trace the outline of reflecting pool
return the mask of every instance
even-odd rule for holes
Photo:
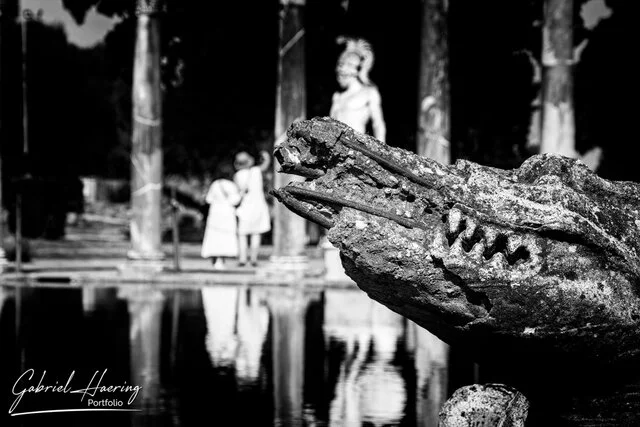
[[[206,425],[301,426],[436,426],[439,407],[456,387],[474,382],[473,364],[455,361],[447,344],[371,299],[359,289],[307,289],[303,287],[235,285],[169,289],[127,284],[117,287],[72,287],[56,286],[22,287],[0,286],[0,381],[6,397],[0,425],[197,426]]]

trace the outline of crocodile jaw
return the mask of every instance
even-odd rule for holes
[[[295,212],[329,229],[327,238],[339,248],[346,271],[370,296],[429,329],[447,341],[503,338],[517,342],[547,342],[557,347],[600,356],[612,350],[611,343],[619,341],[619,332],[635,337],[640,309],[635,291],[636,276],[623,260],[612,267],[594,244],[600,242],[616,257],[616,241],[607,247],[607,234],[595,240],[579,239],[579,225],[571,212],[521,198],[496,198],[496,203],[484,203],[496,196],[485,189],[512,194],[527,190],[543,196],[554,175],[535,177],[538,187],[520,185],[509,171],[499,171],[463,162],[451,167],[446,167],[384,144],[355,132],[338,122],[325,119],[296,124],[289,130],[289,140],[275,151],[284,171],[308,177],[305,183],[293,183],[274,192],[277,198]],[[541,212],[549,212],[549,216],[535,223]],[[593,334],[603,337],[593,346]],[[474,188],[484,189],[484,193],[473,194]]]

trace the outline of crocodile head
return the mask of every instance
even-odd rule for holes
[[[430,330],[447,342],[463,343],[477,350],[477,354],[547,349],[586,357],[625,359],[640,354],[640,301],[638,294],[640,271],[640,188],[637,184],[603,180],[578,161],[554,155],[533,156],[515,170],[501,170],[461,160],[449,167],[373,139],[327,117],[294,123],[288,131],[287,140],[274,151],[283,171],[308,178],[275,190],[274,195],[292,211],[328,229],[327,237],[339,250],[347,274],[372,298]]]

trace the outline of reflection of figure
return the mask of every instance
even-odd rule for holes
[[[207,326],[207,334],[205,340],[205,345],[210,357],[212,364],[217,367],[228,367],[233,366],[236,357],[237,341],[236,330],[238,295],[238,291],[236,287],[232,286],[217,286],[213,287],[207,287],[202,289],[202,298]]]
[[[359,380],[360,386],[359,404],[360,404],[363,422],[375,426],[383,426],[391,424],[399,424],[404,414],[406,402],[406,385],[397,366],[392,365],[392,360],[395,355],[397,343],[402,333],[400,324],[390,325],[378,325],[376,320],[372,328],[373,358],[366,364]],[[374,312],[386,311],[392,316],[397,316],[380,304],[375,304]],[[399,315],[396,319],[400,321]]]
[[[246,152],[241,152],[236,155],[234,165],[237,171],[233,179],[240,189],[243,196],[240,205],[237,210],[239,242],[239,260],[241,266],[247,262],[247,238],[250,237],[250,259],[253,266],[257,265],[258,252],[261,241],[261,234],[270,231],[271,227],[269,212],[264,193],[262,173],[267,170],[270,164],[269,154],[263,151],[261,164],[256,167],[254,158]]]
[[[416,413],[417,427],[428,427],[438,425],[438,414],[447,396],[448,369],[447,365],[448,355],[448,346],[426,330],[410,321],[407,329],[415,344],[414,355],[414,361],[416,372]]]
[[[371,121],[374,137],[384,142],[386,137],[386,127],[383,116],[379,91],[369,80],[368,74],[373,64],[373,52],[369,43],[362,39],[340,38],[339,42],[346,43],[346,48],[340,56],[336,70],[338,82],[343,91],[334,93],[330,115],[334,119],[341,121],[361,133],[365,133],[367,124]]]
[[[238,253],[238,247],[236,217],[236,207],[241,199],[239,190],[233,181],[233,170],[230,164],[222,164],[217,168],[214,180],[209,189],[205,201],[210,205],[201,252],[202,258],[211,258],[214,263],[214,268],[219,269],[224,268],[224,257],[236,257]]]
[[[239,339],[239,345],[236,360],[236,373],[239,381],[252,382],[258,380],[263,347],[267,335],[269,324],[269,312],[262,299],[256,295],[256,292],[250,288],[240,288],[238,298],[237,331]]]
[[[261,298],[257,297],[249,288],[241,288],[233,286],[218,286],[202,288],[202,297],[207,325],[206,347],[213,365],[217,367],[234,367],[239,382],[248,383],[255,382],[259,376],[260,366],[263,346],[269,326],[269,313]]]
[[[329,425],[352,426],[360,426],[365,422],[374,425],[394,424],[400,421],[406,404],[406,385],[399,371],[391,362],[395,354],[397,342],[403,332],[402,317],[360,293],[333,290],[325,292],[325,332],[327,336],[345,343],[345,358],[341,364],[335,391],[335,396],[330,406],[330,416]]]

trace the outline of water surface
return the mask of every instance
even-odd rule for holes
[[[289,426],[436,426],[438,410],[454,386],[472,382],[472,370],[463,365],[451,376],[449,348],[431,334],[368,298],[359,289],[321,289],[236,285],[181,289],[169,289],[127,284],[117,287],[0,287],[0,382],[6,394],[2,425],[79,425],[183,426],[220,425]],[[108,411],[42,413],[15,416],[25,412],[69,409],[133,409],[137,412]],[[37,385],[52,386],[46,391],[32,392]],[[84,394],[70,392],[89,388]]]

